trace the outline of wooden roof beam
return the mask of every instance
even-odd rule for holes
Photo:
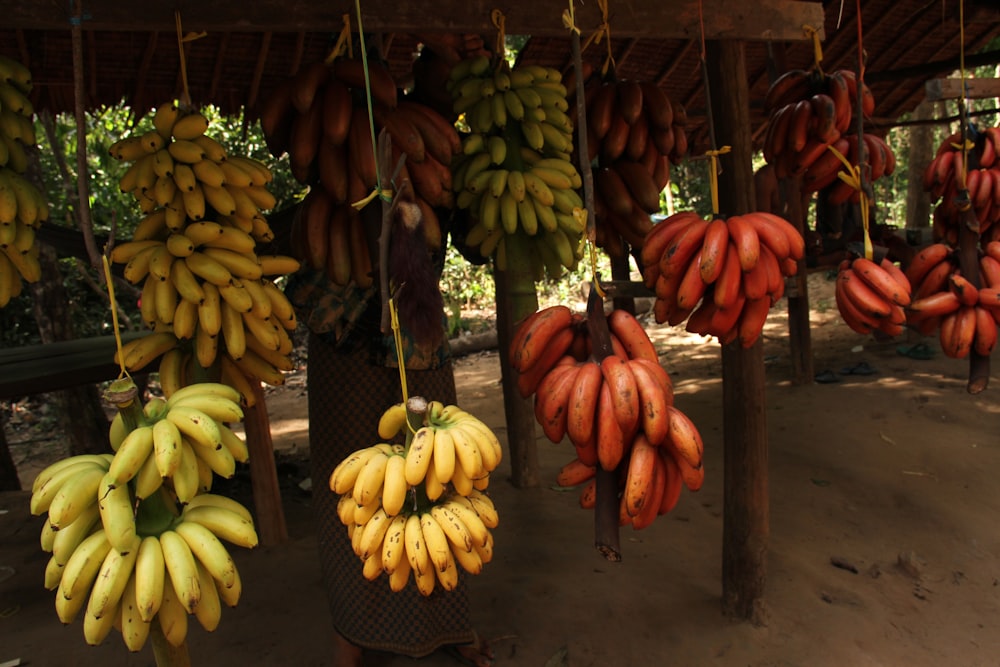
[[[653,37],[657,39],[699,39],[703,26],[706,39],[779,40],[805,40],[802,25],[823,26],[823,3],[791,0],[702,0],[702,23],[698,3],[687,0],[636,0],[611,6],[609,21],[614,37]],[[343,26],[342,14],[356,18],[355,3],[348,0],[321,3],[280,0],[216,0],[212,2],[186,3],[182,16],[185,30],[225,32],[337,32]],[[361,10],[364,29],[375,32],[436,32],[481,33],[494,31],[489,16],[496,3],[470,0],[367,0]],[[141,7],[118,0],[87,0],[87,15],[81,27],[85,30],[148,30],[175,31],[176,0],[144,0]],[[509,34],[531,34],[537,36],[568,36],[560,18],[566,6],[565,0],[508,0],[503,6]],[[5,3],[4,25],[9,29],[64,30],[70,25],[72,6],[63,0],[10,0]],[[588,32],[603,22],[597,2],[576,4],[577,26]]]

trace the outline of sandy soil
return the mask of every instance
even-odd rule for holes
[[[503,519],[496,533],[496,558],[471,584],[475,626],[495,647],[498,665],[537,667],[622,667],[659,665],[846,666],[996,665],[1000,660],[1000,535],[996,519],[1000,504],[1000,404],[995,370],[991,388],[976,397],[965,393],[966,362],[946,359],[933,340],[934,360],[914,360],[897,354],[898,341],[883,343],[852,333],[837,318],[828,282],[815,273],[810,282],[816,371],[839,370],[865,360],[878,371],[873,376],[842,375],[838,383],[792,386],[783,303],[771,313],[765,342],[770,469],[770,537],[765,625],[757,627],[721,615],[722,464],[721,379],[718,345],[653,325],[649,330],[675,380],[678,406],[696,421],[707,443],[707,480],[697,495],[685,492],[677,509],[645,530],[622,532],[623,562],[606,563],[593,547],[592,515],[578,508],[576,493],[551,486],[558,468],[572,456],[568,444],[552,445],[540,433],[537,445],[543,485],[519,490],[508,483],[509,465],[502,465],[490,488]],[[327,665],[330,625],[321,588],[307,493],[299,488],[308,449],[303,372],[268,398],[291,539],[286,544],[235,553],[246,587],[239,607],[225,611],[220,629],[209,635],[193,624],[188,637],[193,664]],[[41,519],[28,516],[26,493],[0,494],[0,658],[32,665],[152,665],[151,650],[130,655],[114,634],[98,649],[85,646],[79,624],[63,628],[52,610],[52,595],[40,586],[46,557],[36,545]],[[459,402],[505,437],[500,401],[498,357],[494,351],[458,360]],[[418,660],[374,655],[376,665],[444,667],[459,664],[445,654]],[[28,483],[38,461],[13,445]],[[245,477],[226,487],[245,495]]]

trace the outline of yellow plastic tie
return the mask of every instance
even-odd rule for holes
[[[582,34],[580,30],[577,26],[575,20],[575,8],[573,0],[569,0],[568,5],[568,9],[564,10],[562,14],[562,21],[564,26],[570,31],[578,35]]]
[[[867,195],[862,187],[861,178],[861,169],[859,165],[852,165],[846,157],[831,145],[826,146],[843,164],[847,171],[839,171],[837,177],[859,192],[859,202],[864,233],[864,256],[870,261],[873,257],[873,246],[870,235],[869,220],[869,205]]]
[[[356,210],[361,210],[377,197],[387,202],[391,202],[393,196],[393,192],[391,189],[376,187],[366,197],[351,204]]]
[[[607,0],[598,0],[598,5],[601,11],[602,17],[602,22],[598,27],[587,39],[581,47],[581,53],[592,44],[599,45],[602,39],[606,38],[607,44],[607,55],[601,69],[602,75],[606,75],[610,66],[615,64],[611,46],[610,27],[608,16],[608,11]]]
[[[353,57],[352,51],[350,15],[346,12],[342,17],[344,25],[333,48],[327,56],[324,61],[328,65],[332,64],[335,59],[347,52],[350,57]]]
[[[588,238],[586,240],[590,262],[591,282],[598,295],[603,299],[606,297],[606,293],[599,281],[597,267],[597,255],[594,243]]]
[[[492,23],[497,30],[497,34],[495,51],[503,60],[505,57],[505,41],[506,37],[505,30],[505,16],[500,9],[493,9],[490,15]]]
[[[123,351],[123,345],[120,332],[117,305],[112,274],[107,254],[103,254],[102,258],[104,274],[111,308],[114,335],[116,343],[117,354],[119,361],[120,371],[118,379],[129,376],[125,363]]]
[[[706,155],[710,158],[710,187],[712,202],[712,208],[713,214],[717,216],[719,213],[719,195],[718,177],[719,173],[718,156],[731,152],[731,146],[726,145],[716,150],[706,151]]]
[[[408,391],[405,368],[402,336],[396,307],[394,299],[390,297],[388,303],[396,353],[400,378],[402,401],[405,405],[408,399]]]
[[[806,24],[803,26],[803,30],[807,36],[811,37],[813,46],[814,58],[814,67],[816,71],[822,73],[821,63],[823,59],[822,47],[819,35],[819,30],[813,26]]]

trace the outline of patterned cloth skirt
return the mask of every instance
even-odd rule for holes
[[[463,572],[457,588],[449,592],[438,588],[429,596],[420,595],[412,578],[402,592],[391,592],[386,574],[371,582],[362,577],[362,563],[353,551],[345,527],[338,519],[336,508],[339,497],[329,490],[329,478],[335,466],[352,451],[378,443],[376,428],[380,416],[387,407],[402,400],[398,368],[373,366],[367,349],[345,354],[311,333],[308,350],[308,396],[313,507],[324,584],[335,629],[351,642],[364,648],[421,658],[444,645],[474,642],[466,584]],[[438,369],[406,372],[408,393],[449,404],[457,402],[451,364]]]

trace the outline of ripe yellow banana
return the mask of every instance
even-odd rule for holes
[[[105,472],[102,466],[94,466],[80,472],[67,480],[59,489],[55,495],[48,509],[48,523],[61,533],[66,531],[84,512],[92,507],[96,509],[98,489]],[[65,563],[65,560],[59,561]]]
[[[84,539],[67,561],[63,569],[63,574],[56,595],[56,603],[57,613],[61,621],[66,624],[72,623],[79,611],[86,605],[92,585],[106,557],[111,550],[111,546],[103,532],[99,530]]]
[[[188,509],[184,514],[184,520],[202,524],[218,537],[233,544],[247,548],[255,548],[258,543],[258,538],[252,522],[240,513],[225,507],[205,504]]]
[[[137,599],[137,576],[134,570],[127,583],[120,601],[120,616],[119,623],[124,642],[130,652],[138,652],[143,648],[148,638],[151,624],[140,617]]]
[[[106,555],[92,587],[90,597],[87,606],[87,615],[99,620],[106,614],[112,613],[116,609],[135,564],[141,539],[135,534],[122,549],[113,547]]]
[[[50,547],[47,551],[51,552],[55,560],[61,567],[65,565],[76,549],[90,534],[100,518],[96,498],[96,489],[94,495],[94,502],[84,509],[80,513],[74,520],[61,528],[55,529],[50,522],[46,522],[44,528],[48,533],[53,534]]]
[[[213,578],[221,583],[226,587],[232,586],[235,582],[236,574],[236,565],[229,553],[218,537],[202,524],[192,521],[182,521],[174,526],[173,530],[186,541],[191,551]]]
[[[139,469],[145,461],[153,452],[153,426],[143,425],[136,428],[127,435],[115,455],[108,472],[108,483],[113,486],[122,486],[135,477]]]
[[[433,566],[422,533],[421,518],[416,512],[407,517],[404,527],[404,538],[405,556],[414,572],[422,574],[430,573]]]
[[[405,556],[405,546],[404,537],[405,527],[408,517],[407,515],[399,514],[391,518],[382,541],[382,567],[390,576],[404,562],[408,567],[408,562]]]
[[[200,560],[196,565],[201,593],[200,599],[194,611],[195,617],[206,632],[212,632],[217,629],[221,619],[221,602],[218,584]]]
[[[145,623],[149,623],[160,609],[164,593],[165,575],[165,565],[161,545],[157,536],[146,536],[142,540],[139,547],[135,567],[135,594],[138,617]]]
[[[198,458],[191,444],[182,438],[180,462],[171,479],[172,487],[179,502],[184,505],[193,499],[198,492],[199,481]]]
[[[108,540],[114,549],[121,551],[128,549],[131,545],[136,533],[135,517],[133,503],[128,485],[115,486],[108,473],[102,479],[98,490],[99,498],[98,502],[101,520]]]
[[[420,527],[429,560],[437,572],[444,572],[448,567],[448,562],[451,552],[450,542],[443,528],[430,512],[425,512],[420,515]]]
[[[171,584],[164,587],[161,606],[154,622],[159,622],[161,630],[169,644],[175,647],[183,645],[186,638],[188,626],[188,612],[181,603]]]
[[[384,509],[388,516],[393,517],[399,514],[406,502],[408,496],[409,486],[406,481],[405,472],[405,457],[401,455],[393,455],[388,457],[384,474],[384,480],[382,492],[382,502]]]
[[[174,423],[183,435],[191,440],[196,445],[210,449],[215,449],[221,447],[221,436],[218,425],[215,420],[204,412],[189,405],[179,405],[175,403],[167,412],[166,419]]]
[[[179,602],[188,613],[193,613],[201,597],[201,588],[195,558],[188,544],[179,534],[172,530],[167,530],[159,535],[166,570]]]
[[[407,483],[414,486],[419,485],[426,477],[428,469],[433,461],[433,453],[436,430],[428,425],[417,430],[413,437],[406,455],[405,475]]]

